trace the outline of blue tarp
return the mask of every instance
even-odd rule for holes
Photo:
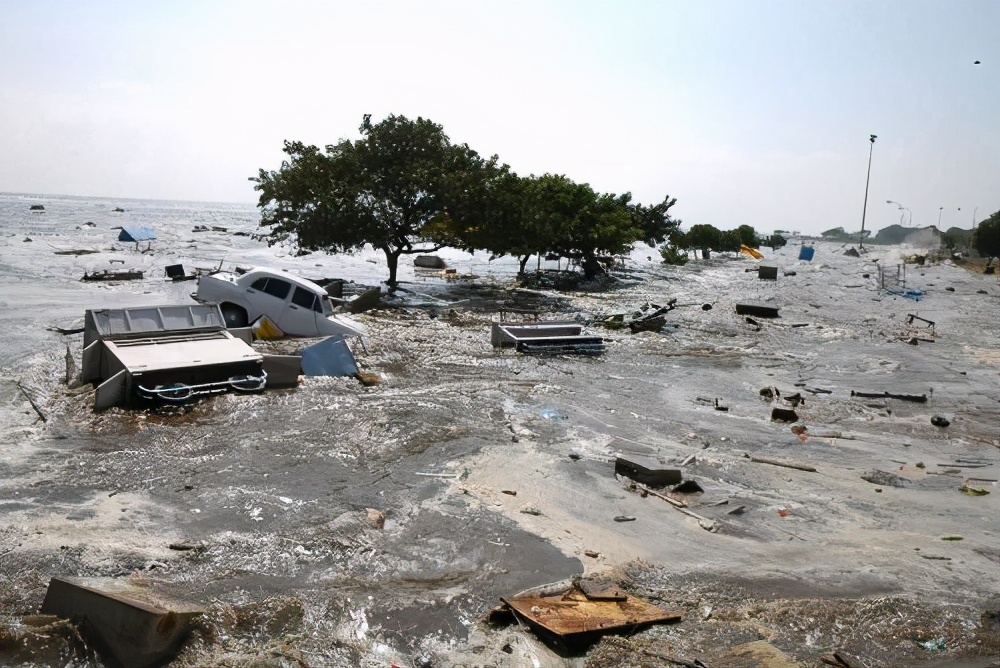
[[[150,241],[156,239],[156,235],[154,230],[150,228],[140,227],[123,227],[118,237],[119,241],[131,242]]]
[[[358,368],[353,354],[342,337],[337,336],[328,338],[314,345],[300,351],[301,359],[301,368],[304,375],[311,376],[350,376],[358,373]]]
[[[799,256],[799,260],[811,261],[814,256],[814,248],[811,246],[802,245],[800,249]]]

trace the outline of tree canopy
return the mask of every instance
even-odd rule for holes
[[[421,117],[413,121],[395,114],[374,125],[366,114],[360,128],[361,140],[342,140],[323,149],[298,142],[285,142],[286,159],[277,171],[260,170],[254,180],[262,215],[261,225],[270,228],[269,242],[292,240],[303,249],[345,253],[368,244],[383,251],[389,268],[389,285],[395,285],[400,255],[435,250],[447,246],[519,257],[521,273],[530,255],[552,253],[579,259],[585,275],[590,278],[600,271],[599,255],[622,253],[641,238],[652,244],[663,242],[678,227],[668,211],[677,201],[667,196],[660,204],[645,206],[631,201],[631,194],[602,194],[563,175],[519,177],[494,156],[486,160],[465,144],[452,144],[441,126]]]
[[[360,128],[362,140],[342,140],[324,150],[298,142],[285,142],[284,151],[288,157],[278,171],[261,170],[254,180],[262,213],[261,225],[272,227],[271,243],[293,237],[303,249],[342,252],[359,248],[367,243],[383,251],[387,259],[390,284],[395,284],[399,255],[434,250],[440,247],[424,232],[432,223],[454,218],[452,225],[472,224],[484,212],[475,205],[482,201],[464,196],[467,191],[480,192],[491,171],[498,171],[495,158],[486,161],[466,145],[453,145],[438,124],[420,117],[413,121],[395,114],[374,125],[367,114]]]
[[[1000,211],[997,211],[988,218],[980,222],[976,228],[973,235],[973,244],[979,254],[985,257],[1000,257]]]

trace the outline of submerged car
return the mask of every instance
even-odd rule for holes
[[[218,303],[228,328],[245,328],[265,315],[284,333],[291,336],[311,337],[324,336],[363,336],[365,332],[362,325],[343,315],[334,314],[331,300],[325,289],[311,281],[277,270],[264,267],[256,267],[242,274],[220,272],[199,278],[196,292],[191,295],[195,300],[205,303]]]

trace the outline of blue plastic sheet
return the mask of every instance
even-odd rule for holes
[[[131,242],[150,241],[156,239],[156,233],[152,228],[142,227],[123,227],[118,237],[119,241]]]
[[[301,351],[301,366],[303,374],[309,376],[351,376],[358,373],[357,363],[352,352],[343,338],[339,337],[330,337]]]

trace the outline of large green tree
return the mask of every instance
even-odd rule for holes
[[[997,211],[988,218],[980,222],[976,228],[973,235],[973,244],[979,254],[985,257],[1000,257],[1000,211]]]
[[[481,197],[484,214],[476,216],[476,224],[472,226],[455,225],[455,218],[442,219],[442,226],[434,225],[434,237],[446,243],[468,249],[485,249],[496,256],[509,255],[517,257],[522,275],[531,256],[551,253],[579,259],[586,277],[593,277],[602,270],[598,259],[600,255],[622,253],[635,241],[644,237],[645,232],[638,222],[643,215],[648,219],[648,229],[652,230],[670,220],[665,211],[670,204],[645,207],[631,203],[631,195],[598,194],[587,184],[575,183],[564,175],[544,174],[540,176],[519,177],[507,171],[496,169],[474,198]]]
[[[709,224],[694,224],[685,236],[685,240],[689,248],[698,249],[703,251],[720,249],[722,244],[722,232],[717,228]]]
[[[677,199],[666,196],[661,203],[653,205],[629,204],[629,211],[634,225],[641,230],[643,240],[651,246],[656,246],[667,241],[670,237],[671,233],[678,229],[682,221],[672,218],[669,212],[670,208],[676,204]]]
[[[524,224],[526,235],[536,246],[535,252],[554,252],[567,257],[578,257],[586,278],[592,278],[602,271],[598,255],[624,253],[633,243],[642,237],[642,230],[635,225],[629,207],[631,195],[598,194],[586,183],[576,183],[562,175],[545,174],[539,177],[529,177],[525,189]]]
[[[254,180],[262,213],[261,226],[271,227],[270,243],[291,239],[303,249],[345,253],[368,244],[384,252],[389,270],[388,284],[395,286],[400,255],[437,250],[444,242],[431,234],[435,229],[473,227],[484,214],[486,180],[503,171],[493,158],[485,160],[465,144],[452,144],[440,125],[422,117],[412,120],[394,114],[374,125],[366,114],[360,127],[362,138],[326,146],[325,151],[299,142],[285,142],[284,151],[288,156],[278,171],[261,170]]]

